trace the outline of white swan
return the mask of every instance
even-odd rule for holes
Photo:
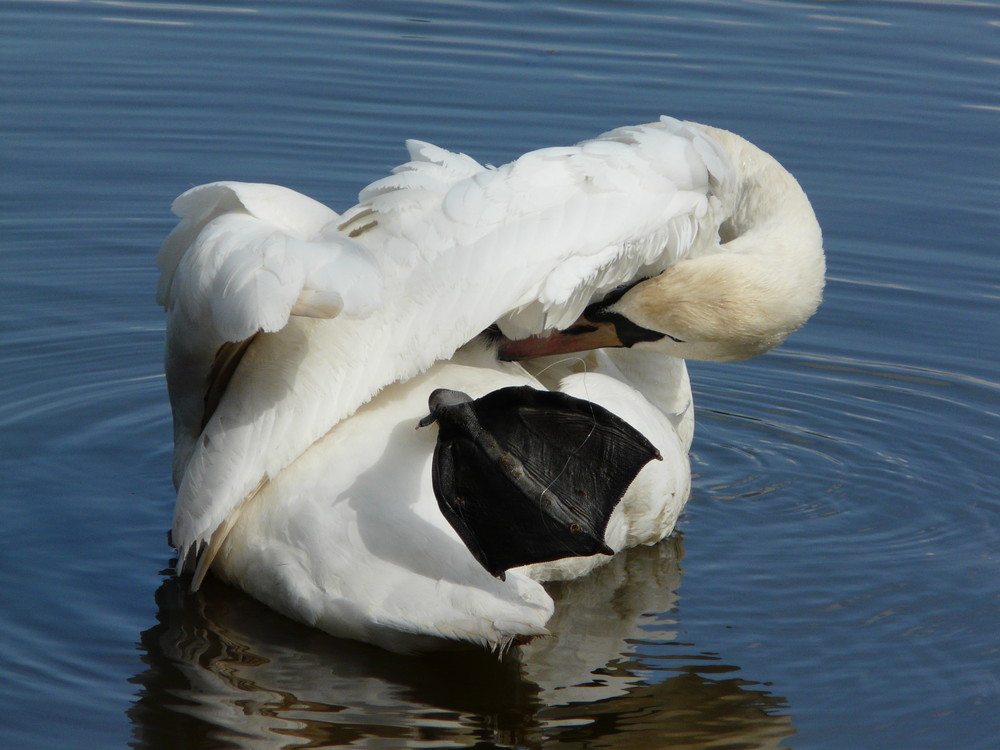
[[[567,392],[607,407],[642,431],[667,460],[643,468],[607,527],[611,549],[656,541],[670,532],[688,492],[687,450],[692,428],[689,385],[682,358],[739,359],[768,350],[803,323],[820,303],[824,269],[820,231],[805,194],[774,159],[731,133],[664,118],[660,123],[616,130],[575,147],[534,151],[497,170],[426,144],[410,142],[411,161],[362,191],[360,203],[341,217],[306,197],[272,186],[218,183],[189,191],[174,204],[183,220],[161,249],[159,301],[168,308],[167,375],[175,422],[175,480],[179,490],[173,533],[181,571],[195,569],[194,586],[209,566],[278,610],[330,632],[403,649],[412,637],[439,636],[496,645],[543,632],[552,602],[534,580],[580,574],[597,562],[589,557],[536,565],[498,581],[479,567],[438,512],[428,482],[433,432],[413,432],[433,388],[451,387],[477,396],[515,382]],[[628,347],[521,367],[497,359],[525,359],[605,346]],[[495,321],[504,335],[495,347],[472,340]]]

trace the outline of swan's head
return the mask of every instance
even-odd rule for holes
[[[758,257],[752,264],[724,253],[678,264],[657,276],[616,290],[588,307],[572,327],[520,340],[502,340],[499,347],[502,359],[514,360],[608,347],[636,347],[693,360],[726,361],[744,360],[772,349],[798,328],[815,312],[821,297],[822,281],[805,283],[802,288],[790,290],[775,271],[760,267]]]
[[[818,223],[807,223],[805,243],[793,247],[786,244],[786,231],[772,234],[757,232],[742,235],[721,246],[718,252],[679,262],[657,276],[620,287],[587,307],[574,326],[521,340],[502,339],[498,348],[501,359],[515,360],[608,347],[637,347],[687,359],[717,361],[743,360],[771,350],[802,325],[815,312],[821,300],[825,269]],[[759,249],[760,242],[768,243],[766,252]]]

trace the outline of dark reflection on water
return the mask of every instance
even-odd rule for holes
[[[133,724],[133,747],[145,749],[187,747],[321,747],[353,745],[368,747],[612,747],[628,748],[697,747],[775,748],[794,733],[785,700],[759,684],[735,677],[740,668],[719,663],[717,655],[675,640],[676,591],[680,582],[681,539],[621,555],[586,581],[552,585],[558,606],[551,630],[558,635],[500,656],[462,646],[427,655],[400,657],[366,645],[335,639],[286,619],[214,579],[193,595],[169,575],[157,591],[158,623],[140,636],[145,670],[132,680],[141,688],[128,714]]]

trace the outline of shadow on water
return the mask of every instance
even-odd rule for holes
[[[262,748],[356,746],[373,747],[456,747],[777,748],[794,732],[785,701],[757,684],[730,676],[739,668],[718,663],[713,655],[676,639],[676,603],[680,577],[681,538],[674,538],[654,547],[633,550],[581,581],[550,585],[558,606],[550,628],[558,636],[540,640],[500,657],[476,648],[460,647],[420,656],[398,656],[370,646],[336,639],[288,620],[237,591],[211,579],[194,595],[169,575],[157,592],[158,623],[141,634],[141,648],[146,669],[132,680],[141,687],[129,711],[135,748]]]

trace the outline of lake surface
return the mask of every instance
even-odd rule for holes
[[[322,3],[0,2],[0,242],[3,270],[0,280],[0,503],[0,745],[6,748],[552,747],[557,748],[996,748],[1000,737],[1000,500],[998,496],[1000,105],[1000,5],[992,2],[501,2]],[[778,157],[806,187],[824,229],[830,271],[825,303],[814,319],[776,352],[745,364],[692,366],[699,420],[692,457],[696,485],[675,538],[625,555],[589,579],[555,587],[559,640],[519,660],[464,650],[422,658],[396,656],[300,628],[218,582],[190,595],[170,576],[170,421],[161,362],[164,315],[154,304],[156,249],[173,224],[169,202],[191,185],[221,179],[283,183],[343,210],[364,185],[404,159],[403,139],[417,137],[498,165],[533,147],[571,144],[615,126],[650,121],[662,113],[733,129]]]

